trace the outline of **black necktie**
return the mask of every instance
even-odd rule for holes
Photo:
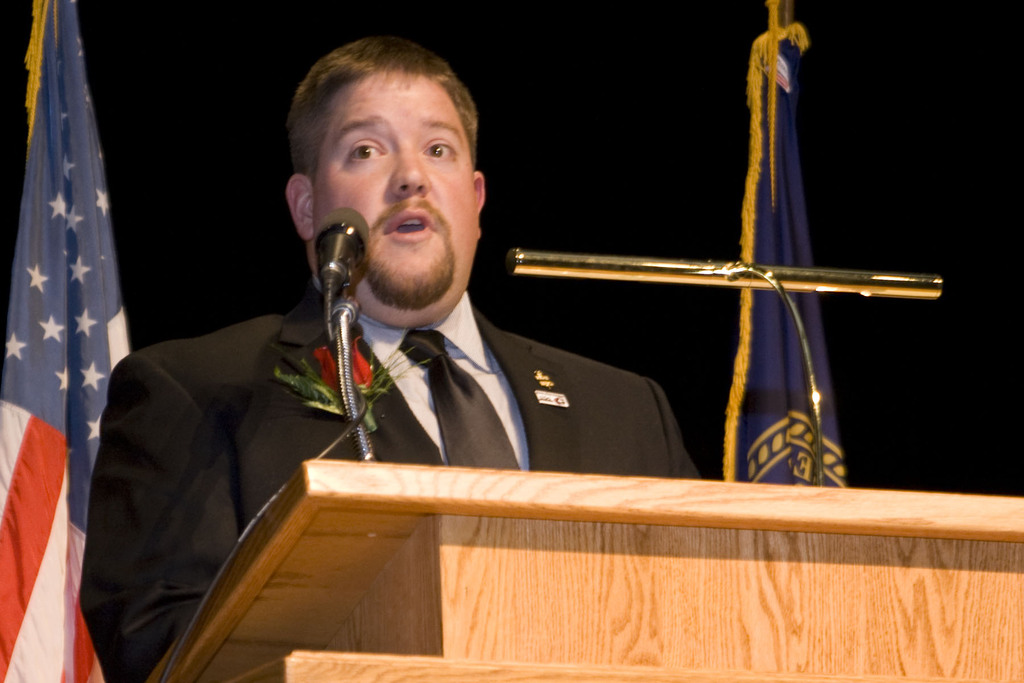
[[[445,336],[434,330],[411,330],[406,334],[402,347],[407,356],[415,362],[426,363],[430,390],[448,461],[451,466],[481,467],[503,469],[518,469],[516,457],[508,436],[487,395],[472,377],[453,362],[444,347]]]

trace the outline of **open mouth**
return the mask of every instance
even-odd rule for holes
[[[439,213],[423,200],[414,203],[407,200],[391,206],[378,217],[371,230],[371,234],[378,233],[383,236],[392,235],[403,235],[411,238],[421,239],[420,235],[440,230],[447,230]]]
[[[424,230],[426,227],[423,222],[419,220],[412,219],[402,223],[395,228],[395,231],[402,234],[418,232]]]

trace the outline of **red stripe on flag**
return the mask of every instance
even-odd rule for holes
[[[0,604],[3,608],[0,612],[0,681],[6,677],[13,651],[50,535],[65,473],[66,461],[66,441],[60,432],[37,418],[30,417],[13,471],[0,529]]]
[[[83,683],[88,680],[95,661],[94,649],[80,606],[76,595],[74,610],[73,661],[74,682]]]

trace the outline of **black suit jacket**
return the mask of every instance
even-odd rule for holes
[[[108,681],[142,680],[184,628],[216,573],[248,522],[304,460],[314,457],[335,440],[342,427],[337,416],[305,406],[273,377],[275,366],[290,372],[287,358],[313,360],[312,350],[325,344],[319,299],[312,287],[301,304],[287,316],[264,316],[197,339],[163,343],[130,355],[114,370],[102,424],[100,449],[93,477],[80,603]],[[660,388],[650,380],[501,331],[477,315],[481,335],[504,370],[519,406],[527,438],[531,470],[654,476],[698,476],[683,446],[677,423]],[[373,409],[379,427],[371,436],[380,461],[441,465],[440,453],[396,389],[379,399]],[[565,394],[569,407],[540,404],[534,392],[539,389]],[[329,457],[355,458],[347,442]]]

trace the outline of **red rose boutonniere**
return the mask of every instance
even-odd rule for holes
[[[334,355],[327,346],[314,349],[313,354],[320,366],[319,373],[315,372],[305,360],[295,363],[301,374],[286,374],[276,367],[274,373],[277,380],[288,387],[308,406],[341,415],[345,415],[344,404],[340,393],[337,366]],[[368,406],[364,420],[369,433],[377,429],[372,410],[374,402],[394,386],[395,381],[388,369],[375,362],[370,363],[356,347],[353,354],[353,371],[354,379]]]
[[[313,355],[320,364],[321,378],[323,382],[338,389],[339,384],[338,373],[335,356],[325,345],[314,350]],[[353,356],[353,369],[354,381],[364,392],[372,386],[373,372],[371,365],[356,347]]]

